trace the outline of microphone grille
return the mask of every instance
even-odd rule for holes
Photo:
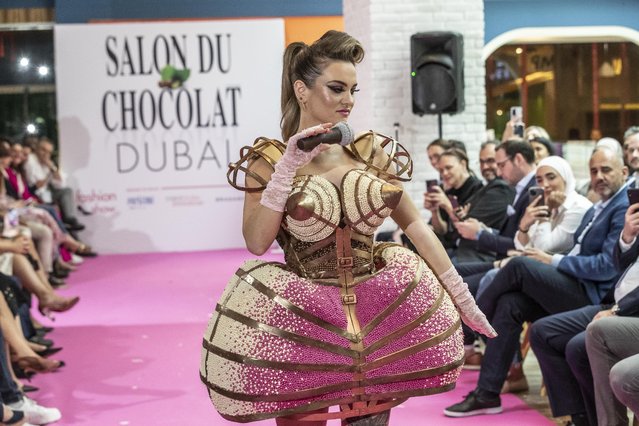
[[[339,142],[341,146],[346,146],[350,144],[354,141],[354,130],[347,122],[344,121],[337,123],[334,127],[339,130],[342,136],[341,140]]]

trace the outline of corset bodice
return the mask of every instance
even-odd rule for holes
[[[366,275],[374,271],[373,252],[373,234],[398,204],[402,195],[402,189],[383,180],[363,170],[355,169],[345,174],[339,187],[320,176],[296,176],[286,207],[286,212],[278,240],[284,250],[287,264],[301,276],[312,278],[337,278],[338,268],[350,268],[355,276]]]

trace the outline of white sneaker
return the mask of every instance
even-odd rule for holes
[[[61,412],[56,408],[49,408],[38,405],[35,401],[27,397],[23,397],[22,401],[21,401],[7,405],[13,410],[24,411],[26,421],[34,425],[42,425],[60,420],[61,418]]]
[[[78,265],[83,263],[84,261],[84,259],[80,256],[73,253],[71,253],[71,258],[70,262],[74,265]]]

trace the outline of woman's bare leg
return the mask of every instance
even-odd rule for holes
[[[53,289],[47,281],[42,279],[35,271],[27,259],[21,255],[15,254],[13,257],[13,263],[14,273],[20,280],[23,286],[37,297],[39,301],[39,309],[61,312],[70,309],[79,301],[79,297],[71,298],[65,298],[55,293]]]

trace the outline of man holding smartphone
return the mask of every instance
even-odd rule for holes
[[[630,381],[639,368],[639,341],[625,331],[634,329],[635,335],[639,333],[639,242],[639,203],[630,205],[625,215],[624,227],[615,247],[614,254],[615,265],[618,271],[626,271],[600,304],[587,306],[583,308],[547,317],[535,322],[532,327],[530,341],[540,364],[554,417],[571,415],[574,424],[628,424],[627,409],[616,397],[611,384],[614,375],[610,375],[610,368],[623,358],[635,353],[634,367],[628,373]],[[639,413],[639,394],[635,386],[634,397],[627,398],[627,402],[634,401],[633,412]],[[623,387],[630,394],[633,389],[632,383]]]
[[[511,140],[503,143],[497,148],[495,156],[496,164],[504,180],[514,188],[516,194],[512,205],[507,206],[507,218],[499,230],[489,227],[475,219],[469,219],[463,222],[456,223],[456,228],[463,238],[477,241],[477,249],[483,252],[496,253],[498,258],[506,257],[508,250],[515,249],[514,237],[519,225],[520,220],[524,213],[530,201],[528,192],[529,188],[535,185],[535,164],[534,151],[528,142],[516,140]],[[481,273],[492,269],[492,262],[485,262],[478,271],[471,265],[458,264],[458,269],[461,275],[466,277],[475,273]]]

